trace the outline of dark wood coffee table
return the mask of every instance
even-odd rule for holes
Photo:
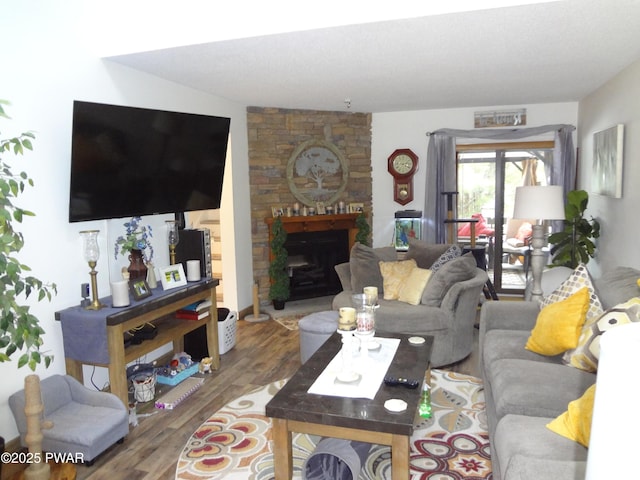
[[[423,379],[428,378],[433,337],[425,337],[425,343],[416,346],[408,342],[410,335],[390,334],[376,334],[377,337],[400,338],[400,343],[386,375],[414,379],[421,382],[420,387],[413,390],[400,386],[390,387],[382,383],[374,399],[358,399],[310,394],[306,392],[342,347],[340,334],[335,333],[293,376],[266,406],[266,414],[273,422],[275,480],[291,479],[293,472],[291,431],[329,437],[346,439],[391,446],[392,478],[398,480],[409,478],[410,441],[417,413]],[[385,409],[384,402],[393,398],[403,399],[408,406],[404,412],[392,413]]]

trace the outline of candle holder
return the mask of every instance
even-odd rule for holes
[[[97,271],[95,270],[100,254],[97,237],[99,230],[87,230],[79,232],[81,233],[83,240],[83,253],[85,261],[87,261],[90,268],[92,301],[89,305],[85,306],[85,309],[94,310],[98,310],[107,306],[99,302],[97,283]]]
[[[170,256],[170,264],[173,265],[176,263],[175,256],[175,249],[179,241],[179,235],[178,222],[174,220],[168,220],[165,222],[167,225],[167,234]]]

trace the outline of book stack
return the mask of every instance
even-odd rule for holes
[[[205,300],[193,303],[182,308],[176,311],[176,318],[180,319],[193,320],[200,320],[210,315],[210,308],[212,304],[211,300]]]

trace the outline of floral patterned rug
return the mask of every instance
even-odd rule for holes
[[[434,415],[430,420],[419,419],[411,439],[411,480],[484,480],[492,478],[483,389],[481,380],[471,376],[438,370],[432,370],[432,403]],[[264,416],[265,405],[287,381],[282,380],[260,388],[231,402],[213,415],[192,435],[177,461],[176,480],[232,479],[245,480],[250,479],[265,480],[274,478],[270,419]],[[391,479],[390,448],[385,446],[372,445],[368,458],[361,471],[359,480]],[[304,461],[314,449],[319,437],[303,434],[293,434],[294,479],[301,478]]]

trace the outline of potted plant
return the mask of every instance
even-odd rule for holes
[[[39,320],[30,312],[30,306],[22,303],[24,299],[35,298],[40,301],[46,298],[50,301],[53,293],[57,293],[56,284],[48,284],[29,274],[31,270],[28,266],[20,262],[16,255],[23,249],[25,240],[22,234],[14,229],[14,222],[21,223],[25,216],[35,216],[33,212],[20,208],[13,203],[26,187],[34,185],[33,181],[24,171],[18,174],[14,174],[11,166],[1,157],[10,152],[17,156],[23,155],[25,149],[32,150],[31,140],[35,138],[33,132],[26,132],[17,137],[0,140],[0,283],[2,287],[0,291],[0,362],[7,362],[15,352],[24,352],[18,359],[18,368],[27,365],[34,372],[37,365],[44,361],[45,367],[49,366],[53,358],[51,355],[41,355],[40,348],[43,343],[42,336],[45,332],[39,324]],[[9,105],[6,101],[0,99],[0,118],[10,119],[2,105]]]
[[[369,238],[371,230],[364,212],[360,212],[356,219],[355,224],[358,230],[355,237],[355,241],[364,245],[369,246]]]
[[[290,282],[287,270],[287,261],[288,253],[284,246],[287,237],[287,233],[284,228],[280,217],[276,217],[271,227],[272,238],[270,246],[272,258],[269,268],[269,274],[271,281],[269,293],[269,299],[273,301],[274,309],[279,310],[284,309],[284,304],[290,295]]]
[[[588,220],[583,216],[588,204],[588,193],[583,190],[574,190],[567,193],[567,202],[565,206],[564,230],[549,235],[549,242],[553,245],[550,251],[552,258],[552,265],[575,268],[581,263],[586,264],[594,256],[596,247],[594,242],[600,235],[600,223],[592,217]]]
[[[117,260],[118,254],[127,255],[130,262],[128,270],[131,279],[142,278],[146,278],[148,269],[147,265],[153,268],[152,262],[154,251],[150,239],[153,235],[151,225],[141,225],[141,217],[135,216],[129,221],[124,223],[125,231],[125,235],[120,236],[116,239],[114,256]]]

